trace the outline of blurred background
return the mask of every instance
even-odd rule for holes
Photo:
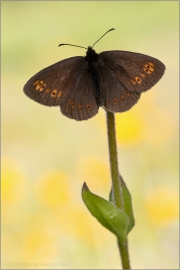
[[[97,116],[87,121],[77,122],[62,115],[58,107],[46,107],[34,102],[25,96],[22,89],[27,80],[42,69],[63,59],[78,55],[85,55],[85,50],[69,46],[57,47],[61,43],[68,43],[86,46],[91,45],[109,29],[115,27],[115,31],[111,32],[95,45],[96,52],[111,50],[122,50],[138,52],[158,58],[166,65],[166,72],[160,82],[142,96],[138,103],[128,112],[116,115],[119,166],[122,175],[131,193],[136,223],[129,235],[129,249],[132,269],[178,269],[178,175],[179,123],[178,119],[179,81],[179,70],[178,1],[106,1],[102,2],[64,1],[3,1],[1,5],[2,35],[2,81],[1,85],[2,144],[2,269],[119,269],[121,266],[115,237],[98,223],[89,213],[81,198],[81,187],[85,181],[92,192],[108,199],[111,184],[110,177],[105,113],[101,107]]]

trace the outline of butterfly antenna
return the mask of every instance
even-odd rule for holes
[[[103,37],[109,32],[116,29],[112,28],[109,30],[104,34],[102,35],[104,36],[102,36],[93,44],[92,49],[96,43],[101,39],[103,38],[101,37]]]
[[[87,50],[88,49],[82,46],[75,45],[69,44],[60,44],[57,46],[61,46],[66,45],[78,47],[83,48]]]

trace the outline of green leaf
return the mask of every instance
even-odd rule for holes
[[[91,193],[86,184],[86,183],[83,184],[82,193],[82,197],[85,204],[92,215],[106,228],[116,235],[122,242],[125,241],[127,234],[127,230],[129,226],[129,219],[127,215],[120,209],[118,208],[112,203],[92,193]]]
[[[131,195],[121,175],[119,175],[119,181],[121,181],[122,192],[124,205],[124,211],[129,218],[129,224],[127,230],[128,234],[134,226],[135,222],[133,212],[132,204]],[[113,204],[115,204],[114,200],[113,191],[111,188],[109,199]]]

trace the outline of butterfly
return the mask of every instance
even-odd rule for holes
[[[143,54],[125,51],[116,50],[112,51],[105,51],[100,53],[96,53],[93,47],[105,34],[115,29],[113,28],[106,32],[103,36],[94,43],[94,45],[87,48],[80,46],[68,44],[61,44],[58,46],[67,45],[81,47],[87,49],[86,56],[77,56],[65,59],[45,68],[28,80],[24,87],[24,92],[28,97],[41,104],[49,106],[60,106],[62,114],[72,119],[79,121],[89,119],[97,114],[100,106],[104,107],[107,111],[114,112],[124,112],[128,110],[137,103],[140,98],[142,92],[147,91],[159,81],[163,75],[165,70],[165,65],[157,59]]]

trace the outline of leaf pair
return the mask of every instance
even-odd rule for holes
[[[86,184],[85,182],[82,189],[82,197],[84,202],[88,209],[91,213],[101,224],[103,226],[109,230],[114,234],[115,234],[120,241],[123,242],[126,240],[127,235],[134,225],[134,220],[133,213],[132,209],[131,196],[122,178],[120,177],[121,184],[122,188],[122,192],[124,204],[124,210],[120,209],[116,206],[115,207],[113,196],[113,190],[111,190],[110,195],[110,201],[108,201],[92,193],[91,193]]]

